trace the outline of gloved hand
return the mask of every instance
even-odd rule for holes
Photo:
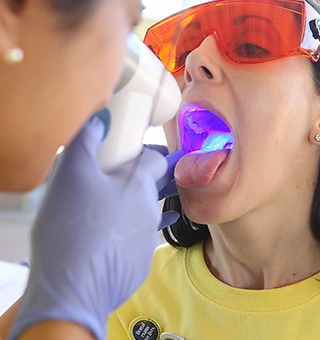
[[[105,339],[106,321],[108,314],[128,298],[144,280],[148,274],[154,249],[158,243],[157,232],[161,217],[158,201],[157,183],[163,176],[167,168],[165,157],[153,150],[146,150],[134,160],[107,174],[103,173],[95,158],[105,128],[100,119],[95,117],[83,129],[71,144],[65,150],[49,185],[35,222],[32,233],[32,249],[30,279],[10,339],[16,339],[19,333],[32,323],[45,319],[56,319],[76,322],[89,329],[97,339]],[[165,181],[160,185],[165,187]]]
[[[176,184],[174,178],[174,169],[177,162],[185,153],[183,150],[179,150],[168,155],[168,150],[166,146],[162,145],[157,145],[149,144],[144,146],[147,149],[156,150],[165,156],[168,164],[168,168],[165,175],[157,182],[157,185],[159,193],[159,200],[169,197],[173,197],[178,195]],[[172,210],[162,213],[162,219],[159,228],[159,230],[164,228],[174,223],[179,219],[180,215],[177,211]]]

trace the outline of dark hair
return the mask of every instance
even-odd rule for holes
[[[79,25],[91,12],[94,7],[98,1],[96,0],[47,0],[49,6],[53,9],[58,12],[62,15],[61,20],[59,23],[59,27],[63,28],[67,28],[71,29]],[[10,0],[10,4],[14,10],[18,11],[23,8],[26,0]]]
[[[52,8],[59,12],[63,14],[62,20],[60,22],[60,27],[66,29],[70,29],[75,28],[82,23],[84,19],[90,15],[97,4],[98,0],[50,0],[50,4]]]
[[[164,199],[163,211],[174,210],[180,212],[180,218],[176,223],[162,230],[163,234],[166,241],[175,247],[183,247],[187,248],[205,239],[209,236],[209,231],[207,225],[199,224],[193,222],[183,213],[179,196]],[[320,242],[320,170],[319,168],[318,176],[315,188],[310,217],[310,225],[312,233],[316,240]],[[320,96],[320,60],[317,63],[311,62],[314,70],[313,75],[315,86],[318,93]]]

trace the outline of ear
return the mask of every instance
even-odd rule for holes
[[[309,138],[308,138],[310,143],[315,145],[320,146],[320,119],[319,121],[314,123],[314,126],[312,126],[309,132]]]
[[[4,55],[5,51],[9,49],[18,45],[16,39],[16,29],[18,21],[18,17],[14,7],[10,4],[10,0],[0,0],[0,56]]]
[[[320,95],[316,93],[313,97],[312,102],[313,103],[312,108],[312,115],[311,122],[308,139],[311,144],[315,145],[320,146]]]

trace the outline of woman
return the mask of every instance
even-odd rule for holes
[[[158,208],[158,180],[162,178],[167,167],[167,160],[157,151],[147,150],[132,161],[107,174],[103,173],[96,159],[96,155],[107,126],[97,117],[89,119],[95,112],[104,108],[108,103],[122,70],[127,38],[132,29],[140,20],[142,4],[140,0],[40,0],[0,0],[0,127],[0,190],[13,192],[30,190],[41,183],[48,176],[58,148],[62,145],[67,146],[49,184],[48,189],[34,225],[32,236],[32,253],[30,279],[18,316],[10,335],[10,339],[80,339],[105,338],[105,324],[108,314],[132,294],[144,279],[148,272],[154,248],[157,244],[157,233],[161,215]],[[1,324],[1,337],[7,338],[10,327]],[[160,190],[168,182],[169,177],[161,181]],[[131,247],[142,242],[144,246]]]
[[[189,104],[222,117],[230,128],[234,137],[234,145],[231,151],[190,152],[176,163],[175,176],[180,198],[167,201],[166,208],[174,208],[184,213],[178,222],[165,231],[165,236],[170,245],[163,245],[157,250],[149,277],[134,295],[112,315],[108,325],[109,337],[120,339],[140,339],[141,334],[153,333],[155,339],[297,339],[319,339],[320,281],[319,163],[320,149],[320,102],[319,27],[320,9],[318,1],[286,1],[267,0],[237,1],[222,0],[209,2],[188,9],[152,27],[144,40],[179,79],[183,94],[183,103],[180,114],[166,129],[170,151],[180,149],[186,137],[183,116]]]

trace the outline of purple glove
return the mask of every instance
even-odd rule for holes
[[[15,339],[27,326],[40,320],[53,319],[71,321],[81,324],[92,332],[96,338],[106,340],[106,321],[109,313],[131,296],[148,274],[154,249],[158,243],[157,232],[161,217],[158,201],[158,190],[157,183],[165,173],[167,166],[166,158],[155,151],[146,150],[134,160],[107,174],[103,173],[96,160],[96,156],[104,130],[103,124],[99,118],[94,118],[88,123],[65,151],[51,180],[33,228],[32,237],[32,249],[30,278],[21,308],[9,339]]]
[[[183,150],[179,150],[168,155],[168,150],[166,146],[160,145],[154,145],[148,144],[150,145],[146,145],[146,149],[150,149],[155,150],[159,152],[165,156],[168,164],[168,168],[166,174],[158,181],[157,185],[159,193],[159,200],[169,197],[177,196],[178,194],[174,177],[174,169],[177,162],[185,153]],[[174,223],[179,219],[180,215],[177,211],[171,210],[162,214],[162,219],[160,224],[159,229],[160,230]]]

